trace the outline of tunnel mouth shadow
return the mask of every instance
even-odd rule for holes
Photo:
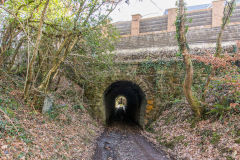
[[[144,115],[146,107],[146,97],[144,93],[140,87],[136,84],[130,81],[117,81],[113,83],[105,90],[104,94],[105,116],[106,124],[108,125],[117,124],[115,123],[131,126],[140,126],[142,129],[144,126]],[[124,103],[120,102],[124,100]]]

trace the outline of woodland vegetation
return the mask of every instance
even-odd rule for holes
[[[49,92],[49,87],[54,79],[64,72],[62,66],[72,65],[75,70],[85,70],[89,63],[93,64],[97,66],[96,61],[103,65],[107,63],[106,67],[111,64],[111,54],[104,55],[101,53],[106,53],[114,50],[114,43],[118,37],[117,33],[109,22],[109,15],[114,9],[117,6],[118,2],[111,3],[107,1],[88,0],[78,1],[41,1],[33,1],[29,0],[25,1],[16,1],[6,1],[0,5],[1,10],[1,41],[0,60],[1,70],[8,74],[19,74],[25,77],[24,92],[24,99],[28,100],[30,94],[45,94]],[[239,80],[233,72],[237,74],[237,67],[231,64],[239,59],[239,55],[231,56],[223,55],[221,47],[222,35],[237,2],[233,0],[228,2],[224,10],[224,15],[220,32],[217,40],[215,56],[209,55],[201,57],[191,57],[188,52],[188,47],[186,35],[188,28],[185,24],[186,18],[184,1],[179,1],[178,5],[179,7],[176,23],[177,35],[176,35],[179,45],[179,51],[183,58],[186,68],[186,75],[183,87],[184,93],[196,116],[201,118],[204,106],[208,105],[204,101],[209,84],[214,77],[217,70],[225,71],[224,77],[217,77],[225,80],[226,85],[228,84],[239,91]],[[211,66],[211,72],[205,85],[201,100],[198,100],[192,91],[193,69],[191,59],[199,61]],[[74,80],[82,86],[83,80],[89,80],[86,73]],[[239,93],[234,92],[237,97]],[[233,104],[238,104],[238,101]]]
[[[43,149],[45,145],[49,145],[43,140],[47,137],[42,137],[41,142],[38,147],[38,138],[37,133],[31,131],[31,126],[35,131],[40,122],[50,127],[44,131],[54,138],[55,132],[48,129],[55,128],[59,134],[73,134],[88,144],[93,143],[90,136],[99,136],[100,132],[97,123],[87,116],[89,112],[84,108],[85,99],[81,92],[81,98],[77,92],[72,93],[76,88],[62,92],[57,96],[64,97],[65,95],[65,100],[72,105],[72,109],[59,109],[55,112],[49,112],[50,119],[60,121],[61,125],[53,125],[49,122],[45,122],[45,118],[41,115],[40,111],[43,104],[43,100],[45,96],[67,86],[59,86],[61,77],[67,77],[69,82],[75,84],[83,90],[102,78],[105,74],[104,69],[110,71],[114,64],[112,52],[114,49],[114,45],[120,36],[114,27],[111,25],[109,15],[116,7],[121,0],[113,2],[106,0],[1,0],[0,6],[0,149],[4,150],[1,146],[1,144],[9,144],[8,137],[14,137],[11,143],[25,145],[37,145],[36,154],[28,155],[18,152],[12,157],[31,157],[46,158],[50,155],[60,159],[68,158],[75,153],[72,148],[68,153],[65,145],[71,142],[70,138],[66,140],[67,142],[61,145],[58,151],[67,151],[62,155],[52,155]],[[176,18],[176,38],[178,42],[179,51],[176,55],[183,60],[185,77],[182,88],[188,105],[186,105],[194,114],[194,120],[193,125],[198,122],[203,123],[207,120],[213,119],[223,123],[225,117],[236,117],[240,115],[240,70],[239,66],[240,56],[239,52],[233,55],[227,53],[223,53],[222,46],[222,37],[224,30],[227,25],[236,4],[236,0],[226,1],[221,29],[216,44],[216,50],[215,55],[208,53],[202,56],[193,55],[189,54],[188,41],[186,37],[188,26],[184,23],[191,20],[186,19],[186,5],[184,0],[179,0],[177,4],[178,10],[178,14]],[[206,80],[203,84],[199,84],[202,88],[201,93],[193,89],[193,84],[195,71],[193,65],[194,62],[200,63],[211,68]],[[90,125],[91,126],[83,136],[73,131],[75,127],[82,130]],[[232,133],[239,136],[240,131],[239,124]],[[208,98],[214,98],[214,103],[208,103]],[[74,145],[83,144],[74,139]],[[82,122],[88,124],[88,126],[82,125],[76,125]],[[162,116],[167,122],[171,116],[166,117]],[[240,144],[240,136],[235,143]],[[68,128],[62,132],[62,126]],[[70,112],[75,119],[69,117]],[[62,135],[61,142],[65,140]],[[164,144],[170,145],[168,141]],[[69,125],[71,121],[74,125]],[[42,155],[42,150],[46,155]],[[5,153],[0,152],[0,156]],[[53,145],[49,148],[54,149]],[[179,117],[184,116],[176,114]],[[148,129],[152,127],[148,125]],[[76,157],[79,157],[76,152]]]
[[[216,52],[213,57],[213,55],[207,54],[204,56],[190,56],[187,41],[186,34],[188,30],[188,26],[185,25],[185,22],[189,20],[186,17],[186,10],[184,0],[179,0],[178,4],[178,14],[176,22],[176,30],[177,34],[176,35],[178,42],[180,55],[182,55],[185,66],[185,73],[186,71],[183,87],[184,93],[187,100],[192,109],[196,116],[196,117],[201,118],[205,109],[209,105],[205,102],[206,94],[212,79],[218,79],[222,83],[223,87],[227,87],[232,88],[228,92],[228,94],[222,97],[227,101],[233,101],[222,104],[216,105],[217,110],[229,110],[228,106],[222,106],[227,104],[235,107],[240,105],[239,100],[240,94],[239,68],[235,64],[236,61],[240,59],[239,53],[233,56],[229,56],[226,52],[223,56],[222,49],[222,36],[225,28],[229,21],[235,6],[236,6],[236,0],[231,0],[230,2],[226,1],[226,5],[224,9],[221,28],[217,39],[216,48]],[[211,71],[208,77],[200,100],[198,99],[199,95],[198,96],[192,91],[192,87],[194,71],[193,70],[192,59],[205,64],[211,66]],[[233,99],[227,100],[227,96],[230,95],[235,95]],[[215,75],[215,71],[222,72],[222,74]]]
[[[113,42],[118,36],[109,22],[109,15],[113,10],[117,6],[118,2],[111,3],[107,1],[90,0],[74,1],[62,1],[58,0],[50,1],[49,0],[45,1],[41,0],[37,1],[25,0],[21,1],[15,0],[17,1],[5,1],[4,5],[0,5],[1,11],[1,41],[0,64],[2,69],[4,69],[9,73],[13,73],[20,74],[25,76],[24,95],[24,99],[28,100],[30,94],[34,91],[40,93],[47,93],[49,86],[54,78],[60,73],[61,67],[64,62],[68,61],[68,65],[71,65],[75,62],[79,63],[80,60],[82,64],[96,60],[98,60],[98,56],[104,52],[111,51],[113,50]]]

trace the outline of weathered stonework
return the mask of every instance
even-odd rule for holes
[[[103,79],[90,88],[86,88],[85,95],[89,101],[91,111],[94,117],[98,117],[103,123],[107,123],[107,115],[106,104],[104,103],[105,93],[106,91],[113,83],[121,81],[128,81],[138,85],[145,95],[146,100],[146,104],[142,106],[141,105],[139,117],[137,120],[140,126],[144,127],[152,122],[158,117],[161,112],[161,110],[174,100],[183,96],[182,88],[182,84],[184,76],[184,69],[181,61],[170,61],[168,62],[159,60],[155,62],[142,62],[125,64],[121,63],[117,64],[114,67],[115,72],[110,72],[105,75]],[[199,74],[197,70],[195,72],[198,78],[205,80],[206,74],[204,76],[201,69],[199,69]]]
[[[178,47],[176,46],[172,46],[174,47],[167,47],[157,48],[159,47],[152,48],[148,48],[130,49],[116,50],[114,53],[116,54],[115,59],[116,62],[125,63],[135,63],[144,62],[149,60],[153,61],[164,60],[164,61],[181,60],[181,58],[177,57],[176,54],[178,51]],[[207,43],[203,44],[197,44],[188,46],[190,47],[189,53],[192,54],[199,55],[203,55],[207,53],[214,54],[216,50],[215,46],[217,45],[214,43],[205,44]],[[235,41],[231,42],[226,42],[222,44],[223,48],[223,52],[227,52],[228,53],[233,54],[237,53],[238,49],[236,48],[240,48],[239,42],[238,41]]]
[[[136,73],[138,68],[137,65],[126,65],[126,67],[125,71],[122,71],[118,70],[114,73],[109,73],[108,77],[107,74],[104,81],[100,84],[94,88],[90,89],[95,91],[90,93],[90,95],[86,94],[89,100],[93,103],[95,103],[90,106],[94,108],[93,109],[94,114],[101,119],[105,124],[106,120],[106,113],[104,101],[104,94],[106,90],[109,86],[115,82],[120,81],[129,81],[139,86],[144,93],[147,101],[152,100],[151,104],[153,107],[154,103],[154,100],[153,102],[154,96],[152,90],[153,86],[150,85],[153,85],[146,80],[147,76],[142,75],[137,75],[133,73]],[[147,122],[144,117],[148,117],[151,113],[151,109],[144,106],[145,107],[141,108],[139,120],[139,125],[143,127],[144,129],[144,127]],[[146,110],[147,110],[148,113],[146,113]]]

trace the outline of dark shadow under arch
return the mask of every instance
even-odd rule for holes
[[[115,99],[120,95],[126,97],[127,101],[127,105],[124,113],[120,113],[123,118],[123,120],[121,117],[121,121],[128,122],[134,122],[141,126],[142,127],[144,127],[144,117],[146,105],[146,97],[144,93],[140,87],[136,84],[130,81],[118,81],[113,83],[105,90],[104,95],[105,115],[107,125],[108,124],[115,121],[119,121],[119,114],[117,114],[118,111],[115,107]]]

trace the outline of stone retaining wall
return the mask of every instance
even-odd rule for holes
[[[173,46],[177,46],[176,33],[174,32],[163,32],[161,33],[155,33],[143,35],[135,36],[122,37],[118,43],[116,44],[116,48],[117,50],[128,49],[147,48],[158,47],[164,47],[168,46],[169,47]],[[216,43],[218,33],[219,33],[220,29],[219,27],[216,27],[212,28],[208,28],[190,29],[187,34],[187,39],[189,44],[210,43]],[[223,42],[228,42],[240,40],[240,24],[236,25],[231,25],[227,26],[223,34]]]
[[[175,36],[176,35],[175,28],[176,13],[177,9],[175,8],[168,9],[168,13],[167,15],[149,18],[144,18],[142,19],[140,14],[132,15],[132,21],[120,22],[114,24],[122,36],[120,40],[116,45],[116,50],[129,49],[146,48],[159,47],[176,46],[177,42]],[[223,12],[224,8],[225,2],[224,0],[218,0],[212,2],[211,8],[204,9],[191,11],[187,11],[187,18],[192,20],[192,22],[187,22],[189,29],[187,37],[189,44],[204,43],[215,43],[222,23]],[[228,42],[233,41],[240,40],[240,4],[238,4],[235,9],[230,20],[230,22],[226,28],[223,35],[223,42]]]

